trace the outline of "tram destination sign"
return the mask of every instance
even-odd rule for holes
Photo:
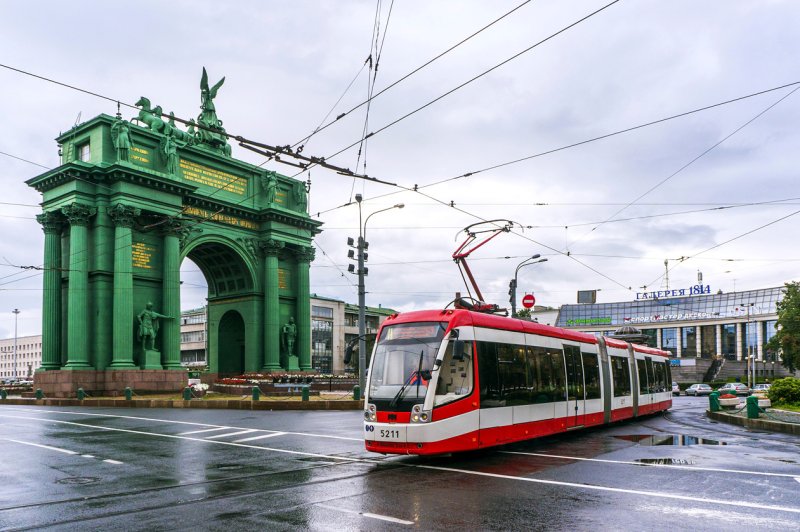
[[[711,293],[710,285],[703,285],[699,284],[684,288],[671,290],[659,291],[644,292],[636,294],[636,300],[651,300],[668,298],[672,297],[689,296],[702,295]]]

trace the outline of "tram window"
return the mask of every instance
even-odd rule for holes
[[[569,400],[579,399],[581,400],[585,399],[584,388],[584,379],[582,365],[580,348],[576,346],[564,345],[564,353],[567,370],[567,391]]]
[[[471,393],[473,386],[472,342],[463,342],[463,358],[458,360],[453,358],[453,349],[455,340],[450,340],[446,349],[440,368],[436,386],[435,405],[445,404],[466,397]]]
[[[611,365],[615,398],[616,397],[627,396],[631,396],[631,384],[629,363],[627,358],[615,356],[611,356]]]
[[[666,376],[667,372],[666,368],[666,364],[662,362],[653,362],[653,365],[655,377],[655,387],[654,392],[663,392],[668,389],[667,384],[667,378]]]
[[[647,373],[649,386],[648,387],[649,393],[653,393],[657,391],[658,383],[657,378],[654,371],[652,358],[648,357],[645,360],[645,365]]]
[[[529,393],[526,382],[526,360],[524,354],[524,347],[501,344],[497,346],[497,359],[499,379],[501,390],[501,399],[505,402],[505,406],[511,406],[529,404]]]
[[[644,360],[636,360],[638,372],[639,382],[639,394],[645,394],[649,393],[648,380],[647,372],[645,362]]]
[[[477,342],[477,349],[478,371],[480,391],[480,408],[488,408],[505,406],[501,399],[497,360],[497,344],[490,342]]]
[[[600,372],[597,355],[590,353],[582,353],[586,395],[586,399],[596,399],[601,397]]]
[[[566,401],[566,382],[563,352],[560,350],[537,347],[531,348],[535,354],[537,369],[538,381],[537,392],[532,402],[538,403],[545,402],[562,401]]]

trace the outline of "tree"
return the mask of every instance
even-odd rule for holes
[[[795,371],[800,362],[800,282],[791,282],[785,284],[783,299],[776,304],[778,316],[776,327],[776,333],[767,344],[767,349],[781,351],[782,365],[791,372]]]
[[[524,309],[518,309],[515,316],[516,318],[525,319],[531,319],[531,309],[527,308],[522,308]]]

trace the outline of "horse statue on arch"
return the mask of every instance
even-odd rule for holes
[[[190,125],[189,132],[185,132],[178,129],[172,124],[162,119],[163,113],[161,106],[152,107],[150,100],[146,97],[142,96],[134,105],[141,108],[137,117],[139,121],[147,125],[154,132],[173,137],[177,140],[190,144],[194,143],[196,134],[193,123]],[[171,121],[174,123],[174,116]]]

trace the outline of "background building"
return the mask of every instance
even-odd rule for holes
[[[746,370],[746,360],[753,365],[757,376],[780,375],[786,373],[780,365],[778,355],[767,350],[765,345],[776,332],[777,314],[776,304],[783,296],[782,287],[769,288],[739,292],[710,294],[708,286],[698,285],[690,288],[637,294],[637,300],[623,302],[565,305],[560,308],[556,326],[609,336],[623,326],[634,326],[647,336],[647,344],[670,352],[673,357],[672,366],[688,369],[688,375],[705,377],[714,359],[727,361],[728,371],[738,375]],[[726,373],[711,376],[725,377]]]
[[[42,335],[26,336],[17,338],[16,375],[20,379],[32,379],[34,371],[41,366],[42,358]],[[15,376],[14,365],[15,360],[14,353],[14,338],[0,340],[0,378],[5,379],[11,378]]]
[[[349,304],[343,301],[311,294],[311,369],[324,374],[341,373],[347,371],[343,361],[345,348],[348,342],[353,341],[358,338],[358,306]],[[181,312],[181,364],[188,366],[205,364],[206,332],[206,320],[205,307]],[[380,307],[366,307],[366,335],[374,335],[385,318],[397,311]]]

